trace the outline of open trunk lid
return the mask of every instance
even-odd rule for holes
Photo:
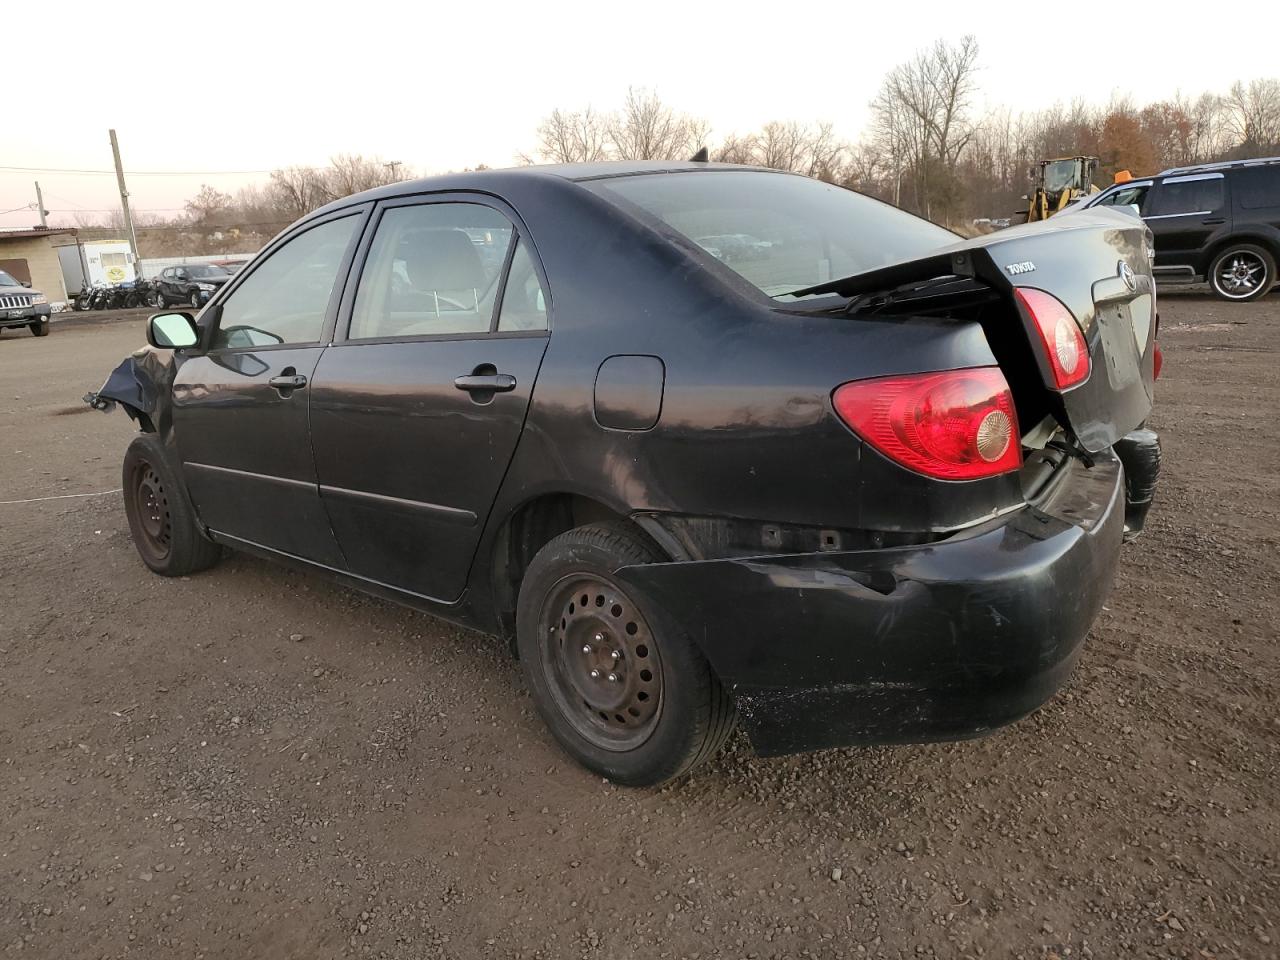
[[[1016,228],[951,245],[923,257],[808,288],[798,294],[837,294],[853,298],[893,297],[904,292],[906,302],[892,312],[909,312],[910,302],[921,295],[910,290],[945,277],[966,278],[994,292],[1007,307],[999,312],[1000,329],[992,329],[990,318],[983,325],[1017,398],[1019,382],[1028,383],[1028,371],[1009,367],[1035,362],[1048,410],[1087,452],[1099,453],[1142,424],[1152,408],[1156,301],[1150,261],[1151,241],[1143,221],[1120,211],[1092,209],[1057,216],[1049,221]],[[1086,380],[1060,391],[1056,386],[1051,364],[1032,315],[1018,302],[1014,289],[1021,287],[1045,291],[1066,306],[1082,330],[1091,363]],[[1002,349],[999,340],[1020,324],[1019,350]],[[1036,424],[1022,423],[1025,431]]]

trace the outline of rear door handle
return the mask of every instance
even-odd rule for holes
[[[469,392],[508,392],[514,390],[517,384],[516,377],[507,374],[477,375],[473,374],[455,378],[454,383],[457,389]]]
[[[288,391],[299,389],[306,386],[308,380],[305,376],[297,374],[291,375],[282,375],[271,377],[268,381],[269,385],[277,390]]]

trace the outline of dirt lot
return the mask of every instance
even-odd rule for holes
[[[130,544],[119,495],[0,505],[0,811],[0,952],[21,957],[874,957],[1274,957],[1280,954],[1280,714],[1277,710],[1280,452],[1276,399],[1280,294],[1261,305],[1226,305],[1192,293],[1162,300],[1165,370],[1153,423],[1165,436],[1166,469],[1148,536],[1126,549],[1118,585],[1069,687],[1038,714],[984,741],[757,760],[741,741],[711,768],[660,792],[619,789],[568,764],[536,720],[516,667],[487,639],[242,555],[194,578],[169,581],[148,574]],[[0,501],[101,491],[119,486],[119,459],[132,430],[124,414],[93,414],[78,399],[143,337],[137,322],[100,324],[71,318],[43,339],[8,331],[0,341]]]

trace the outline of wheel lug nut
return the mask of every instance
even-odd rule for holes
[[[619,678],[616,673],[610,672],[607,678],[610,682],[617,682]]]
[[[600,676],[600,671],[597,669],[592,669],[589,674],[592,679],[598,679]]]
[[[594,636],[595,642],[599,643],[603,643],[605,639],[604,635],[598,631]]]
[[[617,661],[621,659],[622,655],[620,651],[614,649],[611,654],[613,660]]]
[[[588,644],[584,644],[582,648],[582,653],[586,654],[590,654],[592,651],[592,647]]]

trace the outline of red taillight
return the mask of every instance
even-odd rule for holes
[[[1060,390],[1074,386],[1088,378],[1090,370],[1090,361],[1087,344],[1076,320],[1064,304],[1046,292],[1031,288],[1015,288],[1015,294],[1034,321],[1052,370],[1056,387]]]
[[[1154,354],[1153,359],[1153,380],[1158,379],[1161,373],[1163,361],[1162,351],[1157,341],[1153,345]]]
[[[840,418],[863,439],[895,462],[930,477],[951,480],[976,479],[1015,470],[1022,464],[1020,440],[1012,397],[1007,382],[998,367],[983,367],[941,372],[877,378],[843,384],[833,392],[833,405]]]

